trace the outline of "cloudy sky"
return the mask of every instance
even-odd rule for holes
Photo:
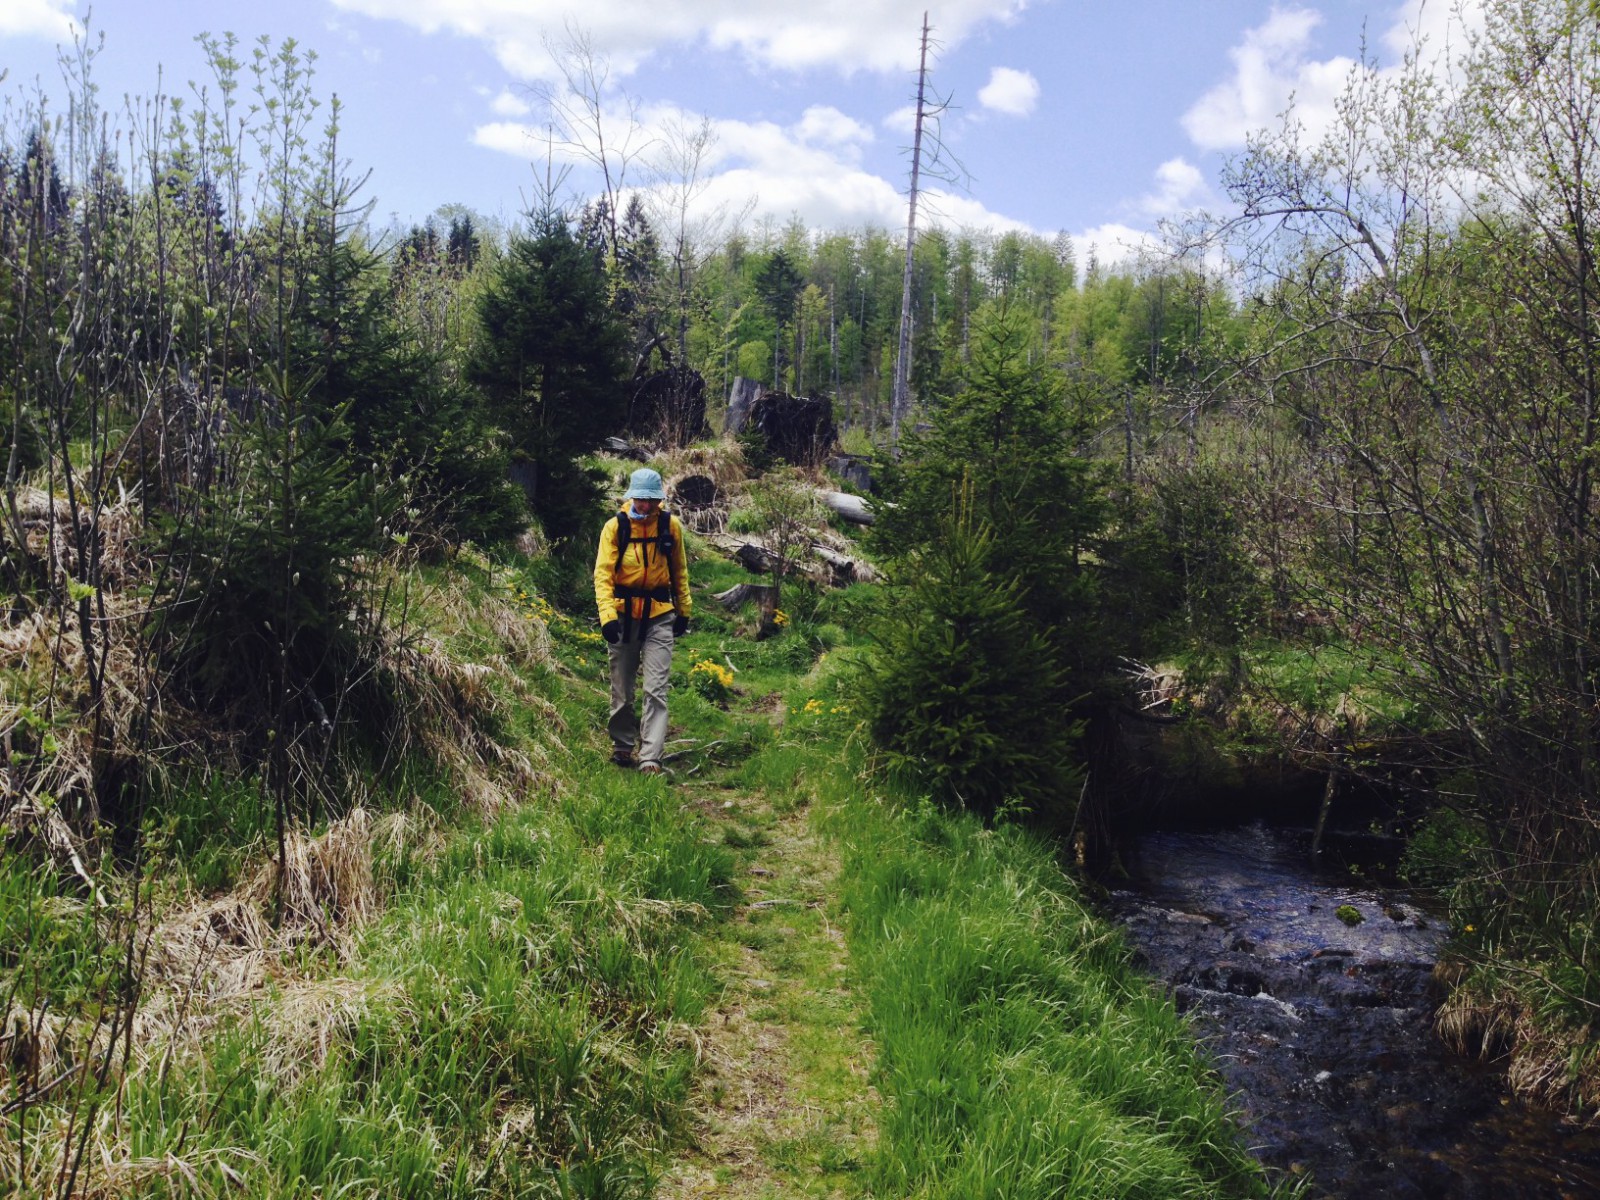
[[[801,218],[814,227],[901,226],[921,16],[928,6],[936,40],[930,80],[949,102],[942,138],[969,177],[937,198],[937,217],[953,225],[1070,233],[1111,261],[1167,214],[1215,203],[1217,171],[1253,128],[1272,123],[1291,95],[1315,124],[1364,43],[1380,62],[1393,63],[1419,27],[1440,45],[1448,7],[1444,0],[1124,0],[639,0],[118,0],[16,0],[0,0],[0,94],[16,102],[42,89],[56,107],[65,103],[55,49],[85,17],[106,42],[94,68],[105,104],[164,88],[179,95],[205,74],[196,33],[287,36],[318,53],[315,88],[346,106],[342,147],[357,166],[373,170],[366,191],[380,223],[419,221],[442,203],[460,203],[510,222],[525,208],[547,157],[540,93],[560,82],[552,51],[579,34],[607,67],[606,122],[615,135],[630,104],[641,122],[640,147],[662,129],[708,119],[715,134],[703,203],[756,201],[752,220]],[[591,188],[581,169],[568,176],[572,189]]]

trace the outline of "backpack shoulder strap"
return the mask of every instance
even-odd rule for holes
[[[626,510],[621,510],[616,515],[615,519],[616,527],[616,563],[613,571],[619,571],[622,564],[623,557],[630,541],[631,527]]]
[[[672,602],[675,609],[677,605],[678,584],[673,526],[674,520],[673,515],[664,508],[660,512],[657,534],[660,550],[667,563]]]

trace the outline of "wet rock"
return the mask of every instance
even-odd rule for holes
[[[1264,993],[1270,994],[1262,975],[1250,967],[1239,963],[1221,962],[1203,969],[1196,973],[1190,982],[1205,990],[1232,995],[1251,997]]]

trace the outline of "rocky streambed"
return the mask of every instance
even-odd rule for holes
[[[1497,1068],[1452,1055],[1432,1032],[1432,1015],[1440,998],[1432,970],[1447,933],[1440,919],[1404,890],[1355,883],[1348,871],[1312,867],[1309,832],[1255,824],[1218,832],[1156,832],[1139,839],[1127,860],[1131,876],[1111,894],[1111,906],[1150,973],[1163,980],[1210,1047],[1257,1155],[1272,1168],[1312,1179],[1310,1195],[1358,1198],[1519,1198],[1600,1197],[1600,1133],[1526,1107],[1509,1095]]]

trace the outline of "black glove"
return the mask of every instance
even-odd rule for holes
[[[674,638],[680,638],[688,633],[690,621],[688,616],[682,615],[676,615],[674,618],[672,628]]]
[[[614,619],[603,624],[601,630],[602,636],[608,644],[614,645],[619,644],[621,635],[621,624],[619,620]]]

